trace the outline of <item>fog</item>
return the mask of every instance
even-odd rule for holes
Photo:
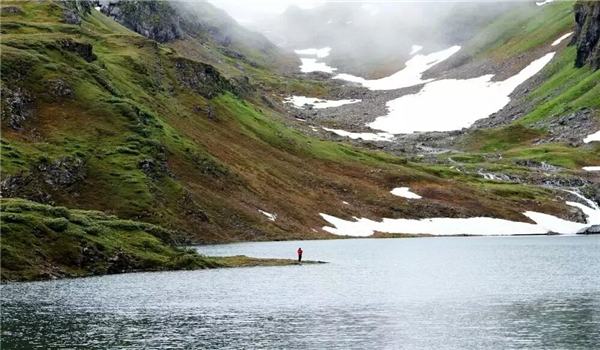
[[[419,53],[425,55],[457,45],[462,45],[477,35],[483,27],[499,17],[518,8],[527,11],[536,11],[535,1],[482,1],[478,2],[462,1],[423,1],[404,2],[373,2],[259,1],[210,1],[214,5],[222,9],[244,26],[265,36],[276,45],[289,50],[331,48],[331,54],[315,63],[337,68],[336,73],[347,73],[368,78],[379,78],[387,76],[403,68],[415,47],[422,47]]]

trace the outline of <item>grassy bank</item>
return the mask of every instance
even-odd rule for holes
[[[296,264],[296,260],[278,259],[257,259],[244,256],[224,257],[207,257],[199,255],[195,250],[183,249],[174,246],[179,236],[176,232],[151,224],[123,219],[97,211],[71,210],[66,208],[40,204],[21,199],[2,198],[1,202],[1,271],[2,281],[26,281],[56,278],[78,277],[140,271],[186,270],[226,267],[277,266]]]

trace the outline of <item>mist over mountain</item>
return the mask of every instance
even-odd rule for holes
[[[425,54],[441,50],[454,45],[462,45],[471,39],[486,25],[492,22],[507,12],[516,10],[530,12],[538,10],[534,2],[434,2],[368,3],[337,3],[329,3],[310,9],[303,9],[292,5],[282,14],[275,18],[255,23],[252,28],[261,32],[279,46],[292,49],[332,47],[331,55],[325,60],[341,71],[371,77],[382,77],[401,69],[410,55],[413,46],[424,47],[420,53]]]

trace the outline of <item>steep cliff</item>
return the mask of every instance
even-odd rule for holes
[[[574,36],[571,43],[577,45],[577,53],[575,66],[579,68],[588,63],[593,70],[600,69],[600,2],[594,1],[578,1],[575,5],[575,19],[577,24]]]

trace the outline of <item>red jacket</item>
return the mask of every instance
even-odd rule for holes
[[[299,254],[297,255],[302,255],[303,254],[303,250],[302,249],[298,249],[297,253]]]

